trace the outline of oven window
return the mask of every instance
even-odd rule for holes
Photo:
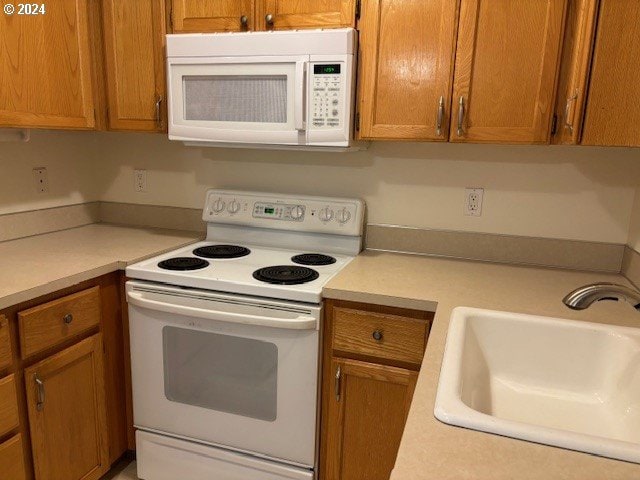
[[[165,397],[171,401],[267,421],[275,421],[277,412],[277,382],[278,350],[275,344],[257,340],[167,326],[163,330]]]
[[[184,90],[185,120],[230,122],[287,123],[287,75],[281,75],[239,76],[233,75],[218,75],[214,76],[183,76]]]

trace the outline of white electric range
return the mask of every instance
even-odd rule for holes
[[[353,259],[361,249],[365,206],[360,200],[293,196],[209,189],[202,218],[207,222],[207,240],[127,267],[127,297],[129,305],[134,416],[137,433],[138,476],[145,480],[206,480],[254,480],[313,479],[317,460],[317,429],[320,365],[320,333],[323,285]]]

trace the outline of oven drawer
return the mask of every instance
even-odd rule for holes
[[[312,470],[295,467],[240,453],[150,433],[139,430],[136,432],[137,458],[137,474],[139,478],[159,480],[194,480],[222,478],[227,479],[260,480],[313,480],[313,474]]]
[[[51,347],[55,346],[99,324],[100,320],[100,291],[98,286],[19,312],[21,356],[25,358]]]
[[[429,322],[423,319],[412,318],[386,313],[379,313],[350,308],[336,307],[333,310],[333,342],[332,346],[335,351],[417,365],[421,364],[426,344]]]
[[[7,318],[4,316],[0,315],[0,370],[10,365],[12,361],[11,343],[10,341],[9,326]]]
[[[26,480],[27,476],[26,476],[23,452],[23,448],[21,435],[16,435],[0,445],[0,471],[2,480]]]
[[[0,437],[1,437],[19,426],[19,421],[15,379],[15,375],[10,375],[0,380]]]

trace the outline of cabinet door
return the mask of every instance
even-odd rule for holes
[[[551,121],[554,109],[555,90],[566,0],[462,0],[456,56],[453,103],[453,120],[451,124],[450,141],[498,143],[548,143],[550,136]]]
[[[640,15],[640,0],[601,0],[587,104],[582,144],[593,145],[640,146],[640,104],[637,100],[640,96],[640,26],[638,22]]]
[[[172,7],[172,21],[174,33],[198,32],[229,32],[249,30],[254,30],[254,20],[255,0],[173,0]]]
[[[166,123],[165,95],[164,38],[166,32],[164,0],[139,0],[133,1],[111,0],[103,0],[103,14],[108,102],[109,107],[108,114],[109,129],[117,130],[164,131]]]
[[[447,140],[453,56],[455,41],[457,4],[455,0],[368,0],[363,2],[359,26],[360,36],[359,112],[360,118],[359,137],[365,139]]]
[[[29,421],[36,480],[98,480],[109,468],[104,383],[103,356],[101,334],[97,334],[26,369],[25,376]]]
[[[333,359],[331,365],[330,394],[327,398],[329,404],[326,410],[328,416],[327,429],[324,433],[323,440],[326,444],[326,459],[323,472],[324,480],[388,480],[394,464],[418,374],[409,370],[349,360]]]
[[[257,30],[270,29],[281,30],[292,29],[355,27],[355,0],[257,0],[256,19],[256,26]]]
[[[561,64],[561,68],[555,114],[557,119],[556,129],[552,141],[556,144],[575,144],[579,142],[586,96],[587,81],[589,73],[597,7],[598,0],[576,0],[569,3]]]
[[[46,13],[35,15],[0,15],[0,101],[0,126],[87,129],[95,126],[92,50],[90,42],[90,0],[57,0],[45,3]]]

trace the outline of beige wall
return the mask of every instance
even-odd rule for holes
[[[185,147],[160,135],[103,133],[98,135],[101,154],[100,172],[103,200],[201,208],[206,188],[211,187],[362,197],[368,203],[370,223],[394,224],[431,228],[626,243],[635,188],[640,182],[640,150],[573,147],[461,145],[453,144],[375,143],[365,152],[341,154]],[[463,216],[464,188],[468,186],[485,188],[484,208],[482,217]],[[133,187],[132,171],[134,167],[148,169],[148,193],[135,193]]]
[[[640,186],[636,189],[635,196],[633,205],[629,231],[628,244],[629,246],[639,252],[640,252]]]
[[[93,132],[64,132],[32,131],[31,139],[28,143],[16,142],[0,142],[0,214],[74,204],[97,200],[98,190],[96,186],[99,180],[94,174],[95,167],[99,162],[93,143],[98,139]],[[49,193],[40,194],[35,191],[32,168],[47,166]]]
[[[189,148],[167,140],[165,136],[149,134],[33,131],[30,143],[0,143],[0,214],[96,200],[201,208],[205,190],[213,187],[361,197],[368,202],[370,223],[395,224],[429,228],[625,243],[629,240],[640,245],[640,222],[636,222],[630,235],[629,229],[636,186],[640,184],[640,150],[573,147],[535,147],[401,143],[375,143],[367,151],[347,154],[267,151],[236,149]],[[485,188],[484,211],[481,217],[463,216],[463,191],[466,186]],[[48,166],[50,194],[40,195],[34,191],[31,169],[38,166]],[[148,169],[148,192],[133,192],[133,168]],[[640,216],[640,201],[637,197],[635,220]]]

